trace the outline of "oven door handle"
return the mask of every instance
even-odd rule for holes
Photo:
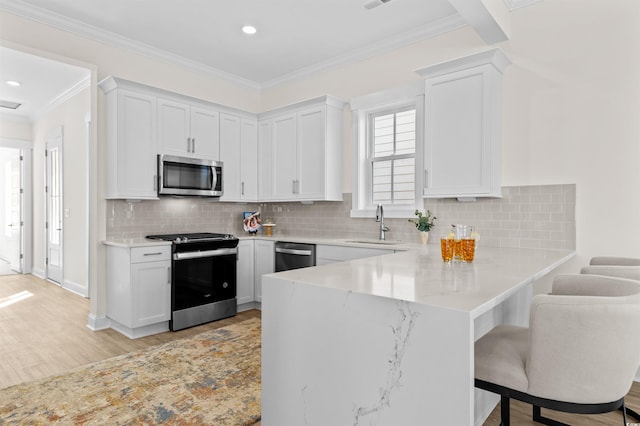
[[[275,251],[276,253],[289,254],[293,255],[310,256],[312,255],[312,251],[310,250],[289,249],[282,248],[276,248]]]
[[[237,248],[225,248],[221,249],[202,251],[187,252],[175,253],[173,255],[173,260],[183,260],[199,258],[208,257],[213,257],[229,255],[233,255],[237,254]]]

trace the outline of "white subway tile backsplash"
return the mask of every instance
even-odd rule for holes
[[[107,200],[107,238],[136,238],[152,234],[182,232],[219,232],[243,235],[242,222],[242,211],[261,211],[263,221],[270,220],[277,224],[275,235],[292,235],[335,238],[377,238],[379,226],[373,219],[350,219],[351,194],[344,194],[344,202],[319,202],[309,205],[297,203],[221,203],[199,198],[164,198],[160,200],[129,203],[119,200]],[[503,187],[503,198],[479,199],[474,202],[459,202],[454,199],[425,199],[423,208],[431,210],[438,218],[435,232],[444,231],[452,224],[461,223],[474,225],[481,236],[480,246],[521,247],[568,249],[575,249],[575,185],[544,185],[534,186]],[[386,219],[384,223],[391,228],[387,238],[407,241],[419,241],[414,226],[405,219]],[[430,238],[430,244],[438,244],[437,238]]]

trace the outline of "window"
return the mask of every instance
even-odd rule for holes
[[[372,178],[371,197],[373,205],[381,204],[390,205],[415,204],[415,165],[416,143],[416,111],[414,106],[396,111],[387,111],[369,115],[369,133],[367,138],[370,145],[370,157]]]
[[[386,217],[407,218],[412,217],[416,208],[423,209],[421,186],[422,173],[415,173],[423,168],[422,132],[424,104],[423,81],[418,84],[352,99],[354,140],[353,204],[351,212],[351,217],[375,217],[376,204],[382,204],[385,208]]]

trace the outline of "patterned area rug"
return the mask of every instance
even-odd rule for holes
[[[0,423],[20,424],[139,425],[167,424],[174,425],[250,425],[260,420],[261,358],[261,325],[259,319],[250,319],[243,322],[158,346],[112,358],[82,367],[61,375],[0,390]]]

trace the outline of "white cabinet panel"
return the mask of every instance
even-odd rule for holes
[[[263,240],[255,240],[255,299],[257,302],[261,302],[262,288],[262,275],[272,273],[275,271],[275,250],[273,241]]]
[[[258,156],[258,200],[263,201],[267,201],[273,199],[273,159],[272,136],[272,122],[268,120],[259,121],[258,128],[258,144],[257,148]]]
[[[241,240],[238,245],[237,274],[237,305],[253,302],[255,298],[254,269],[254,240]]]
[[[170,320],[171,316],[170,308],[171,286],[171,261],[156,261],[151,262],[132,264],[131,270],[133,305],[133,320],[131,324],[132,327],[139,327]]]
[[[220,201],[238,201],[241,197],[241,121],[240,117],[225,113],[220,114],[220,159],[223,163],[223,196]]]
[[[131,338],[135,338],[157,333],[168,330],[168,322],[171,317],[171,273],[170,246],[165,245],[128,248],[130,247],[106,246],[106,270],[107,316],[110,320],[113,328]]]
[[[126,89],[116,87],[116,80],[112,78],[100,84],[106,96],[106,199],[157,199],[156,120],[156,97]]]
[[[289,201],[342,200],[342,116],[343,104],[328,97],[318,99],[289,107],[279,113],[268,113],[265,119],[260,121],[259,138],[259,172],[260,180],[259,201]]]
[[[473,55],[423,69],[417,72],[425,77],[424,185],[423,196],[436,198],[455,197],[462,198],[482,196],[487,197],[501,197],[501,123],[502,73],[510,62],[499,48]]]
[[[257,120],[241,119],[241,149],[240,158],[241,184],[240,193],[242,201],[256,201],[258,196],[258,145]]]
[[[196,106],[192,106],[190,117],[192,145],[193,152],[195,157],[215,160],[219,160],[220,156],[219,114],[218,112],[214,110]]]
[[[200,106],[176,101],[170,99],[158,98],[158,129],[159,151],[163,154],[217,160],[220,154],[219,115],[217,111]]]
[[[274,119],[272,122],[272,137],[273,155],[272,159],[273,181],[273,200],[289,200],[295,198],[297,179],[297,136],[296,132],[297,118],[296,114],[289,114]]]

